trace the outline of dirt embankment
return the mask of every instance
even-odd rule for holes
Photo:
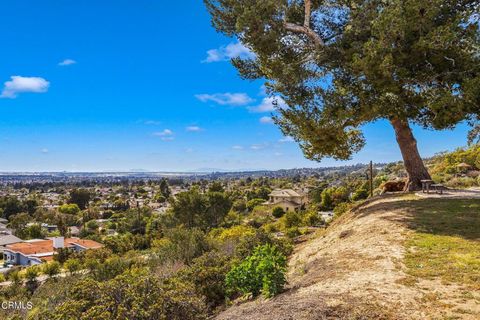
[[[405,272],[403,261],[405,252],[404,241],[412,230],[407,227],[410,218],[408,210],[403,210],[396,196],[386,196],[368,203],[335,221],[325,232],[304,243],[297,246],[289,261],[288,286],[285,292],[270,300],[258,299],[233,306],[218,315],[216,319],[256,319],[260,320],[315,319],[447,319],[448,315],[445,311],[445,306],[468,309],[471,313],[460,316],[461,319],[473,319],[480,314],[480,305],[471,300],[461,300],[462,288],[452,284],[448,285],[436,280],[421,280],[414,285],[408,282],[412,279]]]

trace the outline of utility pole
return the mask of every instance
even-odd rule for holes
[[[370,191],[370,197],[373,197],[373,161],[370,161],[369,172]]]

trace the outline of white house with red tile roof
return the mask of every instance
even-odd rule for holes
[[[80,252],[91,249],[97,249],[103,247],[100,243],[90,240],[75,238],[54,237],[54,238],[28,240],[23,242],[7,245],[3,251],[4,261],[9,264],[26,266],[36,264],[40,264],[46,261],[50,261],[56,253],[56,250],[60,248],[67,248],[76,252]]]

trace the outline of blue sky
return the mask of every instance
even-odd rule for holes
[[[337,165],[346,163],[326,159],[320,163],[305,160],[298,146],[284,137],[269,120],[271,105],[262,90],[262,82],[242,81],[228,61],[228,57],[249,54],[240,44],[215,32],[201,0],[189,0],[180,2],[145,0],[104,0],[100,1],[46,0],[0,1],[0,29],[2,33],[2,49],[0,53],[0,171],[93,171],[141,169],[163,171],[179,171],[203,168],[236,169],[270,169]],[[380,162],[399,160],[400,156],[393,131],[387,123],[379,122],[366,126],[367,147],[347,163],[367,162],[371,159]],[[433,132],[414,128],[422,155],[428,156],[437,152],[465,145],[468,127],[462,125],[453,131]]]

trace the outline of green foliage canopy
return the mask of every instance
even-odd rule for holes
[[[326,155],[337,159],[347,159],[363,147],[365,142],[360,126],[380,119],[410,121],[427,128],[447,129],[466,119],[473,125],[479,121],[480,111],[479,0],[435,0],[429,1],[407,0],[355,0],[351,1],[339,0],[203,0],[212,16],[212,24],[218,30],[229,36],[235,36],[255,54],[254,59],[233,58],[233,64],[245,79],[267,79],[266,89],[280,94],[289,107],[279,108],[280,115],[276,120],[283,132],[298,141],[309,159],[320,160]]]

